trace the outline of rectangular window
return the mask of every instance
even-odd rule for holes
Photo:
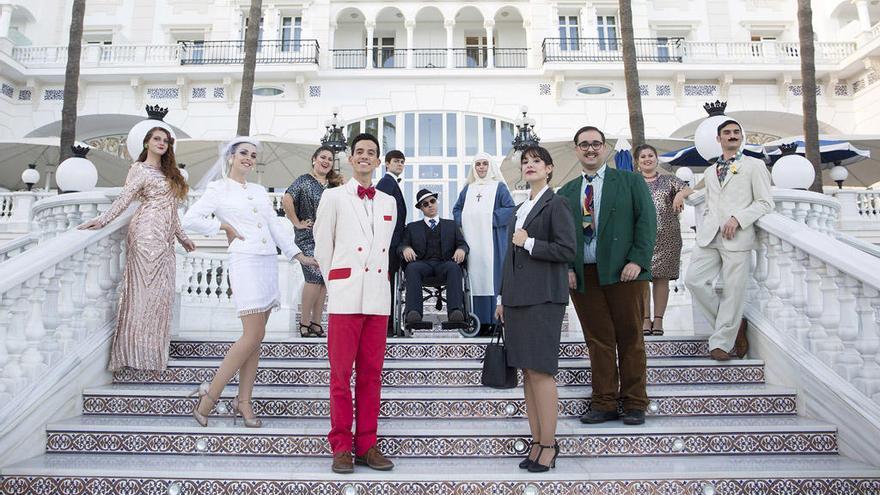
[[[465,154],[468,156],[472,156],[478,154],[478,117],[470,115],[465,115]]]
[[[457,115],[454,113],[446,113],[446,157],[453,157],[457,156]]]
[[[667,62],[670,60],[669,47],[669,39],[666,37],[657,37],[657,56],[659,62]]]
[[[383,122],[382,139],[383,149],[386,152],[397,148],[396,140],[396,115],[389,115],[384,117],[383,118]]]
[[[378,118],[374,118],[372,119],[367,119],[365,123],[365,130],[364,132],[372,134],[374,136],[379,136]]]
[[[245,13],[243,25],[241,32],[241,41],[244,42],[246,35],[246,31],[249,23],[249,19],[247,17],[247,13]],[[258,38],[258,42],[262,42],[264,38],[264,20],[261,16],[260,22]],[[259,50],[261,43],[257,45]],[[244,46],[242,43],[242,50]]]
[[[405,113],[404,132],[404,153],[406,157],[410,157],[415,156],[415,113]]]
[[[560,47],[562,51],[573,50],[577,50],[579,43],[579,35],[578,16],[559,16],[559,28]]]
[[[483,151],[492,155],[497,155],[497,133],[496,120],[491,118],[487,118],[483,117]]]
[[[618,45],[615,16],[601,16],[597,16],[597,26],[600,50],[605,51],[618,51]]]
[[[293,51],[299,52],[301,46],[302,24],[302,18],[298,16],[296,17],[282,17],[281,40],[282,44],[280,49],[284,52]]]
[[[355,122],[348,125],[346,129],[348,147],[350,148],[353,141],[354,137],[361,133],[361,126],[360,122]]]
[[[418,156],[442,156],[443,152],[442,114],[428,113],[421,113],[419,116],[419,145]]]
[[[395,62],[395,41],[394,37],[373,37],[373,61],[374,67],[381,68],[392,68],[396,67]]]
[[[506,156],[512,148],[512,142],[515,136],[514,124],[510,122],[502,121],[501,124],[501,154]]]
[[[486,67],[487,59],[487,36],[469,36],[465,38],[466,58],[466,67],[470,68],[481,67]]]
[[[418,167],[419,175],[419,179],[443,179],[443,165],[424,164],[420,164]]]

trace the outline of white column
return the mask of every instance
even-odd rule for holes
[[[326,67],[336,68],[335,63],[333,50],[335,49],[335,32],[339,25],[335,22],[330,22],[330,28],[328,34],[326,54],[326,58],[327,62]]]
[[[13,202],[12,216],[10,220],[13,227],[25,232],[30,232],[30,224],[33,218],[32,212],[33,206],[37,199],[35,192],[12,192]]]
[[[531,28],[532,24],[530,19],[525,19],[522,24],[526,34],[526,46],[527,50],[526,55],[526,64],[527,68],[532,68],[536,66],[535,62],[540,55],[538,48],[534,42],[533,32]]]
[[[407,50],[406,61],[406,68],[413,68],[414,30],[416,23],[413,19],[405,21],[406,34],[407,38],[406,45]]]
[[[444,22],[444,26],[446,30],[446,36],[447,40],[446,44],[447,50],[447,68],[454,68],[454,54],[453,50],[454,46],[453,42],[454,38],[454,33],[455,21],[452,19],[446,19]]]
[[[10,28],[13,6],[8,4],[0,6],[0,38],[4,38],[8,37]]]
[[[365,23],[367,37],[366,44],[366,59],[367,57],[366,68],[368,69],[372,69],[374,64],[373,60],[373,40],[375,25],[375,21],[370,20]]]
[[[872,27],[870,18],[870,14],[867,0],[852,0],[852,3],[856,5],[859,20],[859,24],[862,31],[870,31]],[[2,24],[0,24],[0,37],[2,37]]]
[[[494,68],[494,33],[495,21],[491,19],[484,21],[484,28],[486,29],[487,45],[487,68]]]

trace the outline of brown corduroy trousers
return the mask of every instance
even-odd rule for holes
[[[599,285],[597,268],[595,264],[584,265],[584,292],[569,291],[583,331],[591,362],[592,382],[592,409],[603,411],[617,410],[619,398],[623,403],[623,409],[646,410],[648,403],[646,388],[647,378],[645,345],[641,325],[644,308],[643,292],[648,288],[648,281],[620,282],[605,286]]]

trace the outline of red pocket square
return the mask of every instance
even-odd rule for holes
[[[384,221],[392,221],[392,216],[390,215],[385,215],[384,217]]]

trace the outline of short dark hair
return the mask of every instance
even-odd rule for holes
[[[394,149],[388,152],[385,156],[385,163],[390,163],[392,159],[401,159],[405,161],[405,155],[399,150]]]
[[[643,143],[636,147],[634,153],[636,161],[637,160],[640,153],[646,149],[650,149],[656,155],[654,156],[659,156],[659,155],[655,147],[649,144],[645,143]]]
[[[530,145],[522,152],[521,159],[521,165],[523,160],[529,157],[535,157],[540,159],[547,165],[552,166],[554,165],[552,157],[548,150],[538,145]],[[552,179],[553,171],[548,174],[547,180],[548,184]]]
[[[577,130],[573,138],[574,144],[577,145],[578,143],[577,139],[580,134],[584,132],[590,131],[594,131],[599,133],[602,139],[602,142],[605,143],[606,141],[605,134],[598,128],[594,126],[586,125],[588,126],[584,126]]]
[[[731,124],[735,124],[740,130],[742,133],[742,127],[740,123],[733,119],[728,119],[721,123],[717,128],[717,135],[720,136],[723,128]]]
[[[375,143],[377,150],[377,156],[378,156],[380,148],[379,142],[375,136],[369,133],[361,133],[354,137],[351,143],[350,149],[352,154],[354,154],[354,150],[357,144],[361,141],[367,140]]]

